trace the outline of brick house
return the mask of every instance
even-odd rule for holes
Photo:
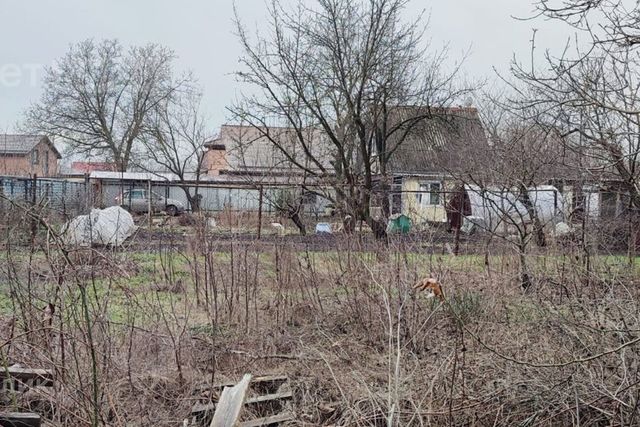
[[[287,176],[300,172],[300,166],[294,166],[292,160],[310,170],[318,169],[315,162],[310,160],[297,140],[298,136],[294,128],[282,127],[257,128],[246,125],[236,125],[226,124],[221,127],[219,137],[205,144],[203,167],[207,176],[215,176],[223,174],[242,174],[247,176],[265,174]],[[308,149],[315,160],[320,162],[328,168],[332,159],[330,144],[323,143],[322,133],[312,128],[303,129]],[[287,157],[274,145],[274,141],[287,152]]]
[[[11,176],[31,176],[35,174],[40,177],[50,177],[57,176],[58,172],[58,160],[61,159],[61,155],[49,138],[43,135],[22,135],[0,134],[0,175]]]

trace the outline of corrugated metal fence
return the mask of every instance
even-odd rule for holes
[[[258,187],[221,185],[203,182],[197,184],[179,185],[173,182],[164,183],[155,181],[151,183],[151,191],[165,198],[180,202],[188,210],[190,206],[185,191],[189,191],[192,196],[198,196],[200,209],[209,212],[235,211],[242,212],[256,212],[260,210],[266,214],[272,214],[277,212],[277,206],[282,205],[282,199],[286,198],[288,194],[299,194],[300,190],[295,187],[273,187],[265,186],[261,189]],[[117,204],[116,197],[123,193],[138,189],[147,190],[149,186],[148,182],[102,180],[100,186],[93,185],[94,206],[107,207]],[[305,210],[308,214],[321,214],[329,204],[328,200],[316,194],[304,194]]]
[[[36,205],[45,210],[68,217],[76,216],[84,212],[87,207],[87,200],[86,183],[82,181],[73,181],[61,179],[39,178],[28,178],[0,176],[0,210],[4,211],[15,208],[15,205],[31,206]]]

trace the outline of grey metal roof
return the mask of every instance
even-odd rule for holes
[[[8,134],[0,134],[0,154],[21,155],[25,155],[32,151],[34,147],[44,140],[46,143],[50,145],[58,158],[61,157],[59,152],[47,137],[43,135],[30,135]]]
[[[407,137],[390,157],[389,171],[398,174],[411,174],[440,173],[455,170],[465,166],[465,163],[474,161],[473,155],[486,151],[489,146],[476,108],[462,108],[448,108],[435,110],[431,117],[425,118],[411,130]],[[400,112],[400,117],[405,119],[425,113],[409,107]]]
[[[307,168],[313,170],[318,169],[316,164],[306,154],[298,139],[295,129],[290,127],[278,127],[258,128],[247,125],[234,125],[226,124],[221,127],[220,137],[207,146],[214,149],[224,147],[226,151],[226,161],[232,171],[269,171],[298,169],[290,160],[288,155]],[[303,130],[307,144],[306,148],[311,152],[314,159],[321,163],[324,167],[329,168],[331,159],[330,150],[331,146],[323,141],[322,133],[315,129],[310,127]],[[272,141],[278,141],[278,145],[286,150],[287,157],[276,146]]]

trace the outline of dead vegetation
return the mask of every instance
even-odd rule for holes
[[[38,411],[50,425],[180,425],[208,385],[237,380],[245,373],[289,376],[293,393],[294,425],[632,425],[637,422],[639,367],[638,361],[639,287],[636,259],[592,254],[589,270],[584,267],[582,252],[553,247],[529,257],[534,285],[525,295],[519,287],[517,256],[487,254],[454,257],[421,253],[419,247],[378,245],[375,250],[360,250],[357,237],[338,238],[335,251],[307,252],[281,238],[267,250],[256,242],[226,242],[222,252],[215,237],[202,231],[196,244],[176,247],[168,241],[142,251],[98,249],[66,252],[48,240],[36,239],[32,245],[15,246],[7,239],[0,269],[0,363],[50,369],[56,373],[54,390],[2,394],[3,409]],[[413,286],[428,275],[437,278],[444,291],[444,301],[416,292]]]

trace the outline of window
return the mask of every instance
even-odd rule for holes
[[[145,197],[144,190],[134,190],[129,193],[130,194],[125,194],[125,198],[129,198],[130,196],[130,199],[135,200],[145,199]]]
[[[441,200],[441,182],[430,182],[428,183],[424,183],[420,185],[420,192],[416,194],[416,200],[419,206],[423,207],[428,206],[439,205]]]
[[[402,200],[403,178],[401,177],[394,177],[393,182],[391,188],[391,214],[395,214],[402,213]]]
[[[440,203],[440,198],[441,184],[439,183],[430,183],[429,186],[429,204],[432,205],[439,205]]]
[[[31,161],[32,165],[37,165],[39,162],[39,154],[38,149],[34,149],[31,153]]]

